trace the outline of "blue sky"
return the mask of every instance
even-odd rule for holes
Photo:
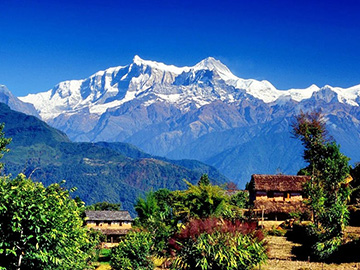
[[[204,58],[212,56],[220,60],[232,70],[234,74],[242,78],[267,79],[279,89],[304,88],[315,82],[319,87],[328,84],[334,86],[347,87],[360,84],[360,0],[348,1],[269,1],[261,0],[245,1],[147,0],[119,1],[103,0],[41,1],[0,0],[0,84],[4,84],[17,96],[48,90],[60,81],[85,78],[99,70],[114,66],[129,64],[135,54],[143,58],[181,66],[195,64]]]

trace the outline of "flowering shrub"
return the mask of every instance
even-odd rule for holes
[[[248,222],[243,223],[239,221],[232,222],[215,218],[209,218],[204,220],[195,219],[190,221],[188,225],[170,239],[169,244],[172,249],[172,255],[174,256],[173,269],[200,269],[204,270],[209,269],[229,270],[234,269],[250,269],[259,263],[267,260],[265,243],[263,239],[263,235],[261,231],[256,229],[256,224]]]

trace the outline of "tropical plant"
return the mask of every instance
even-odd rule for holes
[[[170,240],[170,245],[173,249],[174,261],[172,267],[174,269],[199,269],[203,270],[212,269],[216,269],[221,270],[250,269],[267,259],[266,248],[262,232],[256,229],[256,224],[250,223],[232,222],[215,218],[209,218],[204,220],[196,219],[190,221],[188,225],[184,228]]]
[[[182,218],[183,223],[192,218],[205,218],[213,216],[221,216],[230,210],[228,202],[228,198],[225,193],[225,190],[218,186],[209,184],[205,184],[200,181],[198,185],[193,185],[185,180],[184,180],[188,186],[188,189],[183,191],[177,191],[173,192],[174,200],[173,206],[175,214]]]
[[[173,215],[172,209],[170,201],[172,196],[170,191],[166,189],[161,189],[153,193],[152,191],[147,193],[145,198],[139,198],[136,203],[135,208],[138,214],[138,218],[136,220],[135,225],[147,231],[151,232],[154,244],[154,248],[153,249],[156,255],[162,256],[167,248],[168,238],[176,231],[177,227],[176,225],[178,221]]]

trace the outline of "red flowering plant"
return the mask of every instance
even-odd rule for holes
[[[193,219],[178,233],[173,236],[169,241],[169,245],[171,249],[171,253],[174,259],[172,265],[173,269],[225,269],[229,270],[234,269],[249,269],[262,262],[266,261],[267,257],[266,252],[266,245],[262,231],[257,229],[255,222],[243,222],[239,220],[233,221],[225,220],[217,218],[208,218],[206,219]]]

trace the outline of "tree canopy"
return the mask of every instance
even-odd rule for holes
[[[349,158],[344,155],[340,152],[340,146],[335,143],[335,141],[328,137],[325,122],[319,112],[315,112],[305,113],[301,112],[293,125],[293,134],[302,141],[304,148],[304,160],[308,162],[308,166],[300,171],[301,174],[311,175],[311,181],[306,185],[305,190],[308,196],[307,203],[313,214],[313,224],[307,229],[310,236],[314,241],[312,248],[313,254],[319,258],[324,259],[334,252],[341,243],[341,239],[345,225],[347,224],[349,216],[348,210],[346,205],[351,192],[348,182],[350,169],[348,162]]]
[[[5,138],[5,134],[3,130],[4,128],[4,124],[0,124],[0,158],[2,158],[4,154],[5,153],[9,151],[9,148],[8,150],[7,146],[11,141],[13,139],[9,138]],[[0,169],[2,169],[3,165],[4,164],[0,163]]]
[[[0,178],[0,232],[0,266],[9,270],[14,269],[84,269],[88,261],[91,257],[91,251],[94,247],[96,243],[90,236],[89,230],[83,227],[83,220],[81,217],[82,208],[69,196],[69,192],[63,188],[58,184],[55,184],[45,187],[40,183],[35,183],[21,174],[14,179],[7,177]]]
[[[86,205],[86,210],[90,210],[109,211],[117,211],[121,210],[121,203],[117,203],[101,202],[97,202],[97,203],[87,206]]]

